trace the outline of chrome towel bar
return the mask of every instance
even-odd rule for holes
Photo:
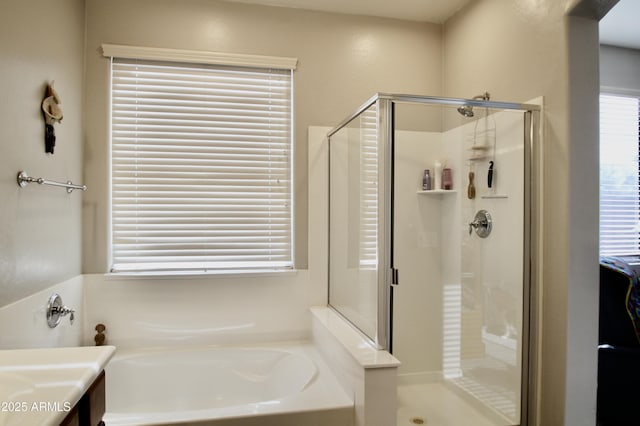
[[[20,187],[24,187],[31,183],[37,183],[43,185],[48,185],[66,188],[67,193],[71,193],[76,189],[85,191],[87,189],[86,185],[77,185],[72,183],[71,181],[67,181],[66,183],[47,180],[42,178],[37,178],[31,177],[24,171],[20,171],[17,176],[17,182]]]

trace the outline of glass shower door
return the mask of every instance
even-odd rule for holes
[[[522,380],[526,376],[522,355],[526,348],[525,297],[528,287],[528,271],[525,266],[528,225],[526,176],[529,171],[525,132],[528,123],[525,112],[476,108],[474,118],[461,116],[456,109],[447,106],[397,103],[395,107],[393,134],[393,267],[399,271],[400,281],[393,289],[392,352],[402,363],[399,372],[399,420],[421,418],[428,424],[430,418],[449,417],[447,425],[469,424],[471,417],[475,425],[490,426],[517,425],[521,423]],[[430,170],[432,189],[422,190],[422,180],[425,168]],[[449,405],[445,414],[432,404],[434,397],[442,398],[442,405]],[[415,403],[424,395],[423,403]]]
[[[376,101],[329,138],[329,194],[330,199],[329,214],[329,304],[364,333],[373,341],[377,340],[379,297],[379,239],[378,235],[379,201],[379,170],[378,105]]]

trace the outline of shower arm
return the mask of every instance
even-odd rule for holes
[[[490,94],[487,92],[483,93],[485,94],[478,95],[472,98],[472,100],[478,100],[489,101],[490,99]]]

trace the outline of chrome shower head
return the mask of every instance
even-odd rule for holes
[[[464,105],[457,108],[457,111],[462,115],[469,118],[474,116],[473,107],[469,105]]]
[[[465,117],[470,118],[474,116],[473,107],[474,106],[468,105],[464,105],[457,108],[458,112]],[[481,100],[486,101],[490,100],[490,95],[487,91],[484,94],[473,97],[472,100]]]

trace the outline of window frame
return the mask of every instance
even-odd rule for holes
[[[600,125],[599,138],[600,139],[599,146],[600,150],[599,161],[599,169],[600,173],[599,186],[599,256],[623,256],[634,255],[636,256],[640,254],[640,93],[635,91],[629,91],[607,87],[602,87],[599,96],[599,104],[600,108],[599,121]],[[634,141],[634,145],[636,154],[636,160],[634,164],[636,181],[635,184],[635,204],[635,212],[636,228],[638,231],[636,238],[628,237],[627,243],[631,244],[635,238],[635,250],[623,249],[625,250],[603,249],[603,208],[603,196],[602,192],[603,182],[603,177],[602,148],[604,131],[603,127],[602,100],[602,96],[609,97],[633,99],[636,104],[635,117],[636,121],[635,124],[636,132]],[[606,241],[611,242],[608,238]]]
[[[102,55],[110,59],[110,66],[115,58],[119,60],[124,59],[174,63],[187,65],[200,64],[260,69],[275,69],[290,71],[290,90],[289,94],[290,118],[288,141],[289,185],[289,211],[288,220],[289,232],[288,261],[286,266],[249,267],[230,268],[174,269],[166,269],[113,270],[114,264],[113,205],[112,201],[113,191],[113,174],[112,133],[113,123],[111,115],[112,75],[109,75],[109,201],[109,240],[108,261],[110,274],[124,276],[147,276],[158,277],[216,275],[252,276],[277,273],[276,274],[295,272],[295,262],[294,179],[294,106],[293,102],[294,94],[294,74],[297,64],[297,58],[274,57],[258,55],[232,54],[221,52],[209,52],[188,50],[156,48],[102,44]]]

